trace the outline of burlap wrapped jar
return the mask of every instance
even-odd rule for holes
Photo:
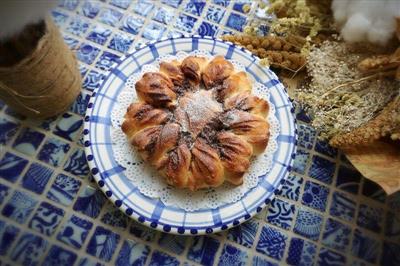
[[[67,109],[79,94],[81,87],[81,78],[76,59],[73,53],[64,42],[62,37],[58,29],[51,19],[45,19],[45,31],[43,36],[39,40],[31,53],[14,65],[5,67],[0,67],[0,98],[8,104],[14,110],[26,116],[31,117],[44,118],[53,116],[61,113]]]

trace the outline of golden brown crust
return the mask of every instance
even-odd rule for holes
[[[160,72],[164,74],[168,77],[170,78],[174,85],[178,86],[182,86],[183,84],[184,79],[184,75],[182,71],[181,72],[180,63],[176,60],[171,61],[173,62],[161,62],[160,65]]]
[[[228,181],[235,185],[239,185],[243,183],[243,175],[248,169],[250,165],[250,159],[253,153],[252,146],[244,140],[236,135],[230,132],[221,132],[217,135],[217,139],[220,149],[220,155],[222,163],[226,170],[225,175]]]
[[[185,143],[181,144],[169,154],[168,161],[163,174],[166,177],[167,183],[176,187],[181,188],[188,187],[192,181],[192,177],[190,169],[191,160],[192,156],[189,148]]]
[[[191,167],[193,178],[195,181],[194,190],[205,187],[216,187],[220,185],[224,182],[224,169],[220,159],[217,151],[209,145],[208,145],[204,139],[198,138],[195,143],[192,149],[192,162]]]
[[[166,76],[162,74],[153,72],[145,73],[142,78],[135,84],[136,92],[140,99],[151,105],[155,107],[170,107],[176,104],[176,95],[173,89],[173,84],[171,80]]]
[[[240,136],[253,146],[253,150],[255,154],[261,153],[266,147],[268,143],[269,137],[269,124],[262,117],[246,112],[238,110],[234,110],[226,113],[222,118],[225,125],[235,134]]]
[[[269,111],[269,107],[268,103],[264,100],[256,96],[252,95],[248,92],[242,92],[244,93],[239,93],[225,100],[224,106],[226,110],[235,109],[236,109],[249,112],[256,115],[260,115],[262,117],[267,117]]]
[[[214,86],[222,84],[225,79],[226,79],[233,73],[234,69],[233,65],[222,56],[217,56],[212,60],[211,60],[207,66],[204,69],[202,77],[204,84],[206,88],[210,88]]]
[[[231,97],[238,93],[244,92],[248,92],[250,93],[252,89],[250,80],[248,78],[246,73],[242,72],[238,72],[238,73],[233,74],[230,76],[225,80],[224,79],[222,87],[218,92],[218,98],[222,101],[229,97]]]
[[[205,66],[207,62],[206,58],[193,56],[188,56],[182,61],[181,65],[181,69],[184,74],[189,80],[189,81],[193,83],[193,85],[197,85],[200,83],[201,79],[201,75]]]

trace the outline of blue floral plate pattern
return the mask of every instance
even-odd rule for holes
[[[207,37],[195,37],[170,38],[154,42],[119,60],[115,66],[110,71],[97,92],[93,94],[88,106],[85,119],[84,131],[85,149],[91,171],[99,186],[110,200],[127,215],[152,228],[166,232],[180,234],[201,234],[217,232],[237,225],[252,217],[271,201],[289,174],[295,153],[296,141],[296,128],[294,116],[294,109],[285,89],[273,72],[259,64],[259,59],[246,50],[235,46],[234,44]],[[259,184],[246,193],[239,201],[223,205],[216,209],[208,209],[189,212],[172,206],[165,206],[161,200],[147,197],[141,193],[135,185],[128,180],[124,173],[124,168],[117,163],[113,155],[113,141],[111,137],[111,120],[110,116],[113,108],[117,104],[117,98],[129,76],[140,71],[142,66],[153,63],[160,55],[175,54],[179,51],[190,52],[195,50],[204,50],[209,51],[214,55],[222,55],[226,58],[241,62],[246,68],[246,72],[269,89],[271,96],[270,101],[276,108],[276,116],[280,124],[280,134],[277,139],[278,148],[274,155],[274,160],[271,171],[265,175],[259,177]]]

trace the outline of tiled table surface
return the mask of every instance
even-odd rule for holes
[[[110,204],[92,181],[81,144],[82,119],[90,93],[96,89],[105,72],[116,58],[149,40],[165,36],[188,34],[218,35],[242,30],[247,20],[241,9],[243,5],[240,1],[219,0],[207,1],[137,1],[111,0],[106,2],[88,1],[64,1],[52,14],[61,29],[68,45],[75,50],[80,63],[83,80],[82,92],[68,113],[45,121],[32,121],[17,115],[0,102],[0,265],[142,265],[285,265],[367,265],[371,264],[400,265],[400,192],[389,197],[373,183],[361,177],[339,153],[316,139],[316,131],[308,125],[309,119],[301,110],[297,115],[299,123],[299,147],[294,168],[281,193],[267,208],[253,219],[240,226],[220,234],[196,237],[175,236],[153,231],[131,220]]]

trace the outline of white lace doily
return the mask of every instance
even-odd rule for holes
[[[164,61],[181,60],[190,55],[202,56],[210,59],[213,57],[209,52],[196,50],[190,53],[178,52],[176,56],[168,55],[159,57],[153,64],[143,66],[141,72],[133,75],[129,77],[122,91],[118,97],[118,102],[113,109],[111,116],[112,124],[112,128],[111,132],[112,136],[114,154],[117,162],[126,169],[125,174],[138,188],[142,194],[154,198],[159,198],[166,205],[177,207],[189,211],[193,211],[201,209],[211,209],[219,207],[228,203],[232,203],[241,199],[245,193],[258,184],[259,177],[270,171],[272,164],[273,154],[277,149],[277,143],[276,139],[279,134],[280,125],[275,115],[275,107],[269,100],[270,96],[269,89],[262,84],[257,82],[249,75],[253,83],[253,94],[266,100],[269,104],[270,108],[267,120],[270,125],[270,136],[267,148],[263,153],[252,158],[250,167],[248,171],[244,176],[244,181],[242,185],[236,186],[226,183],[217,188],[201,190],[194,192],[184,189],[179,189],[169,186],[159,174],[141,159],[120,128],[123,121],[128,106],[133,102],[137,102],[137,97],[135,89],[136,82],[147,72],[159,72],[159,62]],[[244,66],[235,60],[229,60],[234,66],[236,71],[245,71]]]

